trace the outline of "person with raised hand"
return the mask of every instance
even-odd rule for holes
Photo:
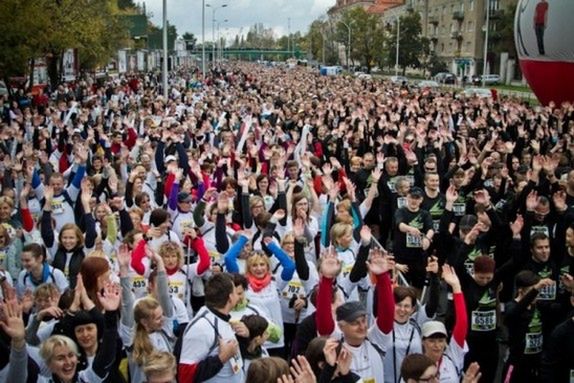
[[[129,366],[132,382],[143,382],[145,378],[143,367],[147,356],[154,351],[173,351],[175,340],[173,324],[174,314],[173,304],[169,295],[168,280],[164,263],[162,257],[150,248],[144,249],[153,263],[155,263],[157,272],[157,299],[151,296],[146,296],[134,302],[129,276],[129,267],[130,255],[128,249],[122,248],[118,254],[118,260],[120,264],[120,278],[122,289],[122,305],[120,327],[120,335],[123,343],[128,349]]]
[[[459,279],[454,269],[450,266],[446,264],[442,266],[442,279],[451,287],[453,296],[455,313],[455,323],[452,332],[452,336],[449,342],[446,329],[443,323],[438,321],[429,321],[423,324],[421,331],[424,355],[428,357],[436,364],[440,378],[440,383],[452,383],[460,381],[464,364],[465,354],[469,351],[466,342],[468,327],[466,307]]]
[[[0,326],[5,334],[11,339],[10,346],[10,353],[8,365],[3,368],[0,372],[0,379],[6,382],[17,383],[23,383],[27,381],[28,377],[28,358],[26,340],[26,332],[22,315],[22,308],[15,298],[8,300],[4,303],[0,304],[2,310],[3,318],[0,322]]]
[[[376,322],[368,329],[367,311],[359,301],[349,301],[336,308],[335,312],[336,322],[329,304],[332,298],[333,290],[333,280],[340,270],[340,262],[332,251],[323,257],[320,267],[322,278],[320,282],[317,300],[316,324],[319,335],[340,337],[341,333],[344,342],[353,356],[351,371],[366,380],[384,376],[384,355],[386,350],[383,348],[385,335],[391,331],[393,324],[393,317],[383,313],[391,311],[394,306],[394,301],[389,273],[394,267],[394,261],[392,257],[383,255],[382,251],[373,251],[368,262],[369,272],[376,278],[377,300]]]
[[[69,383],[81,383],[85,382],[96,383],[106,382],[115,363],[117,354],[116,347],[118,338],[117,323],[117,313],[120,303],[120,289],[116,284],[108,283],[98,294],[98,299],[105,312],[104,317],[102,342],[98,346],[91,365],[79,372],[78,348],[75,342],[67,336],[61,335],[53,335],[42,343],[39,353],[50,374],[42,376],[38,379],[38,383],[62,382]]]

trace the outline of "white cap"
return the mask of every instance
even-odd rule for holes
[[[421,333],[423,338],[426,338],[436,334],[441,334],[445,336],[446,337],[447,336],[447,332],[445,327],[443,323],[438,321],[429,321],[425,323],[424,323],[422,327]]]
[[[169,163],[171,161],[177,161],[177,158],[173,155],[169,155],[167,156],[166,156],[164,161],[165,163]]]

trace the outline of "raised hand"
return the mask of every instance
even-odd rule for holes
[[[310,365],[306,358],[302,355],[298,355],[296,359],[292,359],[292,365],[290,368],[291,373],[294,378],[296,383],[316,383],[316,378]]]
[[[438,274],[439,269],[438,258],[435,256],[431,256],[427,258],[427,261],[426,272],[436,274]]]
[[[52,186],[48,185],[47,184],[44,188],[44,197],[46,201],[46,203],[51,202],[54,196],[54,191]]]
[[[320,272],[323,277],[332,279],[337,277],[341,269],[341,263],[337,256],[336,252],[332,248],[324,252],[323,257],[320,268]]]
[[[371,252],[370,258],[367,262],[367,265],[370,272],[375,275],[381,275],[393,269],[395,264],[393,256],[387,256],[383,255],[382,251],[376,249]]]
[[[12,341],[17,342],[21,344],[25,339],[25,329],[24,322],[22,316],[22,308],[18,303],[16,299],[12,299],[1,305],[4,316],[4,320],[0,321],[0,325],[6,334],[12,338]]]
[[[562,190],[560,190],[553,194],[552,199],[555,207],[557,211],[561,212],[566,211],[568,207],[566,203],[566,192]]]
[[[110,312],[117,311],[119,307],[121,299],[121,289],[118,285],[111,282],[108,282],[101,291],[98,292],[98,299],[104,310]]]
[[[371,230],[367,225],[363,225],[360,231],[360,235],[362,243],[365,244],[370,244],[370,243],[372,240],[372,235]]]
[[[482,374],[480,372],[480,367],[478,363],[474,362],[469,365],[469,366],[463,377],[462,382],[463,383],[478,383],[480,380]]]
[[[461,287],[459,279],[453,267],[452,267],[447,264],[446,264],[442,266],[442,277],[445,282],[452,288],[454,293],[462,292],[461,291]]]
[[[538,204],[540,199],[536,191],[532,190],[528,195],[526,201],[526,207],[527,211],[534,211]]]
[[[454,186],[455,185],[450,185],[446,192],[446,198],[447,202],[452,203],[454,203],[458,198],[459,197],[458,192]]]
[[[337,339],[333,338],[328,338],[323,349],[323,353],[325,357],[326,362],[331,366],[335,366],[337,359],[338,355],[337,354],[337,349],[339,345],[339,341]]]
[[[131,252],[127,244],[122,244],[119,248],[118,252],[117,253],[117,258],[120,268],[124,268],[129,269],[129,267],[131,260]]]

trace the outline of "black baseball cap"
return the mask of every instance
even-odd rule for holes
[[[367,311],[361,303],[357,301],[350,301],[352,302],[347,302],[340,306],[336,310],[336,315],[337,321],[353,322],[353,321],[362,316],[367,315]]]

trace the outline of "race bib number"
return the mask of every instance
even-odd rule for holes
[[[540,233],[546,235],[547,237],[551,237],[550,236],[549,230],[547,226],[533,226],[531,229],[530,235],[532,236],[535,234]]]
[[[60,214],[64,213],[64,208],[63,201],[53,200],[51,205],[53,214]]]
[[[171,295],[176,295],[179,299],[183,298],[184,292],[184,287],[182,282],[178,281],[179,282],[170,282],[168,283],[169,293]]]
[[[556,284],[554,284],[549,286],[545,286],[539,290],[538,299],[539,300],[547,300],[545,301],[551,300],[555,300],[556,298]]]
[[[527,354],[536,354],[542,352],[543,337],[542,333],[538,332],[539,333],[527,333],[525,337],[525,349],[524,353]]]
[[[422,246],[422,237],[418,235],[413,235],[407,232],[406,237],[406,247],[409,248],[421,248]]]
[[[240,355],[236,354],[229,360],[234,374],[238,374],[242,369],[243,367],[243,363],[242,359]]]
[[[143,276],[137,276],[132,279],[132,287],[134,291],[137,290],[146,288],[146,281]]]
[[[407,203],[406,198],[407,197],[398,197],[397,200],[397,206],[399,209],[405,207]]]
[[[302,290],[302,283],[299,281],[290,281],[286,287],[284,289],[282,294],[285,299],[290,299],[294,295],[299,296]]]
[[[491,310],[489,311],[472,311],[471,322],[471,327],[472,331],[491,331],[495,330],[496,326],[496,310]]]
[[[343,265],[342,271],[343,277],[347,277],[350,273],[353,267],[353,264],[348,264],[344,266]]]
[[[433,231],[434,229],[435,234],[439,232],[440,221],[438,218],[437,220],[433,220]]]
[[[466,204],[464,203],[454,203],[453,206],[453,212],[455,216],[464,216],[466,211]]]

